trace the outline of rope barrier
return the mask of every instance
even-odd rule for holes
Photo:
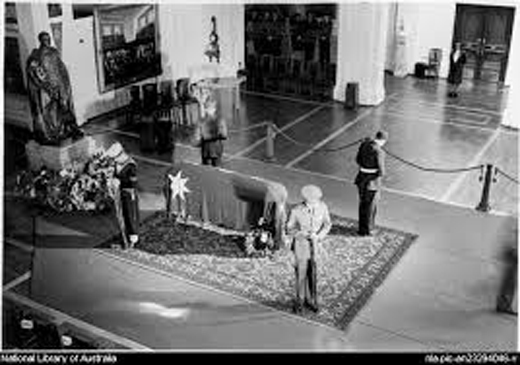
[[[447,169],[435,168],[428,168],[409,161],[392,153],[386,149],[382,148],[389,156],[401,162],[402,163],[426,172],[449,173],[453,173],[466,172],[475,170],[479,170],[483,171],[484,166],[486,165],[482,164],[464,168]],[[275,131],[275,135],[278,134],[295,144],[300,146],[312,148],[316,145],[312,144],[306,143],[297,140],[290,136],[276,125],[276,124],[268,122],[263,122],[245,128],[232,130],[228,131],[228,133],[236,133],[243,132],[271,125]],[[315,152],[321,152],[325,153],[330,152],[336,152],[350,148],[361,143],[365,138],[360,139],[348,144],[333,148],[325,148],[321,147],[316,149]],[[516,184],[520,184],[520,182],[501,170],[497,166],[496,170],[497,172]],[[87,135],[91,136],[104,133],[108,131],[103,129]]]
[[[483,164],[465,168],[449,169],[431,168],[427,168],[406,160],[394,154],[383,148],[384,151],[390,156],[394,158],[403,163],[416,168],[420,170],[429,172],[448,173],[452,173],[465,172],[479,169],[482,170],[484,166]],[[327,148],[320,148],[316,149],[316,152],[335,152],[347,149],[356,145],[362,142],[365,139],[363,138],[348,144],[334,148],[325,149]],[[296,140],[287,134],[275,125],[275,128],[278,134],[279,134],[288,140],[300,146],[313,147],[313,145],[301,142]]]
[[[427,168],[406,160],[390,152],[384,148],[382,148],[388,155],[405,164],[416,168],[423,171],[429,172],[448,173],[452,173],[465,172],[480,169],[478,170],[482,170],[484,166],[483,164],[465,168],[448,169],[432,168]]]
[[[445,169],[441,168],[428,168],[407,160],[393,153],[382,147],[382,150],[391,157],[404,164],[425,172],[446,173],[462,173],[476,170],[480,170],[480,174],[479,181],[483,181],[482,186],[482,191],[479,204],[475,207],[477,211],[487,212],[491,210],[490,200],[492,184],[496,182],[497,174],[520,186],[520,181],[508,174],[498,167],[495,167],[491,164],[483,164],[462,168]],[[274,140],[278,134],[287,140],[299,146],[310,148],[312,152],[318,152],[322,153],[342,151],[355,146],[367,139],[362,138],[353,142],[333,148],[324,148],[317,145],[299,141],[289,135],[283,130],[271,121],[265,121],[254,125],[239,129],[228,130],[228,134],[235,133],[239,133],[265,127],[267,130],[266,136],[257,142],[265,141],[265,157],[267,161],[272,162],[276,160],[274,150]],[[92,136],[109,132],[114,132],[109,129],[101,128],[100,130],[94,131],[88,135]],[[221,161],[223,166],[238,156],[229,156]]]
[[[505,177],[511,181],[516,184],[520,184],[520,182],[519,181],[508,174],[506,173],[498,167],[496,167],[495,170],[497,173]]]

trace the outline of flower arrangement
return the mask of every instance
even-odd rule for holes
[[[272,230],[267,221],[264,217],[261,217],[258,222],[258,225],[246,234],[244,243],[246,255],[250,257],[262,257],[269,256],[274,247],[274,242]]]
[[[102,150],[98,150],[82,169],[76,163],[59,171],[51,170],[43,166],[39,171],[23,171],[17,177],[15,189],[16,193],[33,200],[44,207],[48,207],[57,212],[88,211],[102,212],[108,209],[112,203],[113,193],[110,187],[115,178],[115,161]]]

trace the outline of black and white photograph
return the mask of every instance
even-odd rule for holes
[[[116,363],[118,355],[192,353],[338,353],[346,355],[412,354],[424,363],[519,362],[517,278],[520,97],[520,4],[518,0],[368,1],[258,1],[116,0],[28,1],[3,1],[3,155],[1,275],[2,281],[0,354],[2,362],[20,362],[19,353],[101,354],[78,362]],[[77,362],[79,358],[63,358],[60,363]]]

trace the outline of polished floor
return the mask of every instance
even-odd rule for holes
[[[481,183],[477,172],[454,174],[424,172],[387,157],[388,170],[380,208],[379,224],[419,234],[418,239],[345,332],[341,332],[159,272],[115,259],[103,250],[54,250],[49,259],[78,271],[64,282],[60,265],[32,265],[33,274],[40,286],[39,299],[46,304],[107,330],[152,348],[386,351],[485,350],[517,350],[517,317],[496,314],[493,309],[502,267],[497,254],[516,223],[518,197],[516,185],[500,177],[492,189],[491,201],[493,213],[481,213],[474,210],[480,198]],[[501,128],[499,123],[506,100],[504,91],[482,86],[464,85],[460,99],[446,99],[443,81],[387,78],[387,100],[378,107],[347,111],[338,103],[322,104],[248,92],[242,92],[240,114],[233,118],[226,96],[221,97],[232,134],[226,146],[226,168],[279,181],[288,187],[291,202],[297,201],[299,188],[308,182],[320,185],[325,193],[325,200],[336,214],[355,218],[357,209],[357,194],[352,183],[355,171],[353,148],[340,152],[325,152],[318,149],[342,146],[383,128],[390,132],[389,151],[423,167],[456,168],[493,162],[517,179],[517,132]],[[118,140],[137,158],[142,209],[144,213],[163,208],[161,192],[162,176],[173,160],[199,161],[198,150],[189,146],[189,138],[180,139],[174,154],[141,153],[134,129],[121,118],[89,122],[85,129],[104,145]],[[278,134],[275,143],[276,161],[268,163],[265,157],[265,128],[238,131],[267,120],[273,121],[292,141]],[[182,310],[192,314],[166,319],[151,307]],[[22,248],[13,245],[8,251],[4,250],[4,263],[24,255],[13,252]],[[10,270],[10,279],[24,271]],[[45,229],[54,231],[60,228],[47,225]],[[22,283],[11,290],[24,289]]]
[[[443,202],[474,208],[478,205],[482,191],[481,170],[454,173],[432,172],[428,169],[458,169],[491,163],[515,179],[518,174],[518,132],[499,127],[508,92],[488,85],[478,87],[468,83],[463,85],[459,99],[446,98],[446,86],[443,81],[421,80],[410,77],[403,79],[388,77],[386,84],[387,99],[379,107],[361,108],[356,111],[345,110],[340,103],[317,103],[272,95],[249,92],[243,92],[240,112],[234,115],[230,106],[230,95],[221,96],[223,108],[231,133],[225,148],[228,160],[239,157],[262,161],[266,161],[266,127],[250,128],[268,121],[274,122],[284,133],[276,136],[274,146],[277,165],[317,173],[351,182],[357,170],[354,159],[356,147],[342,150],[337,149],[361,138],[372,135],[380,128],[391,133],[387,147],[388,151],[425,169],[413,167],[391,157],[387,159],[387,175],[383,182],[387,189]],[[491,187],[490,206],[496,213],[517,214],[518,200],[517,184],[500,175]],[[123,121],[111,120],[112,138],[121,139],[133,146],[137,146],[136,134]],[[190,145],[190,138],[179,138],[178,145]],[[100,124],[88,126],[91,131],[100,128]],[[171,156],[156,156],[167,161]]]

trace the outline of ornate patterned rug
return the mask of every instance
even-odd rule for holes
[[[166,218],[164,213],[158,212],[142,223],[140,243],[133,249],[127,250],[114,249],[113,253],[130,260],[161,269],[181,277],[250,299],[279,310],[291,312],[295,293],[293,258],[292,254],[287,252],[271,257],[246,257],[243,248],[244,238],[237,233],[216,227],[203,227],[195,223],[182,224]],[[415,235],[378,226],[373,237],[360,237],[356,235],[357,222],[349,219],[333,216],[333,229],[323,243],[327,255],[318,261],[318,291],[320,310],[317,314],[305,310],[301,315],[309,319],[337,328],[344,329],[368,300],[374,291],[416,238]]]

